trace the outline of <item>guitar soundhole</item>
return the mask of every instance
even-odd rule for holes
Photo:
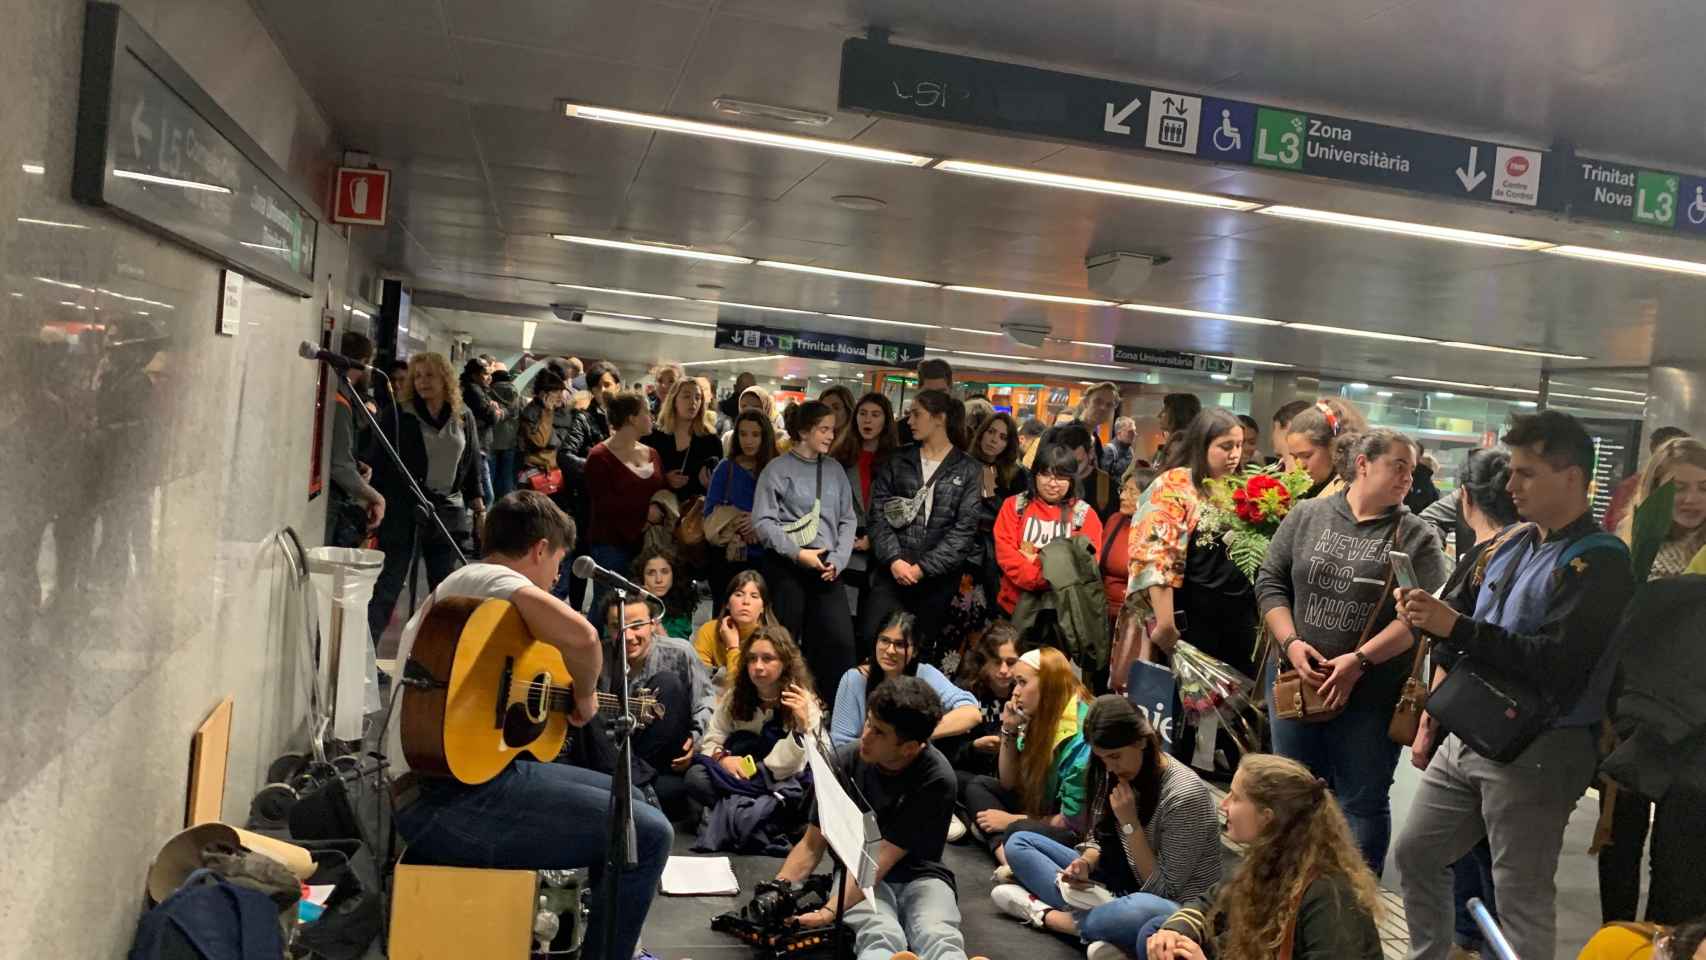
[[[544,732],[551,679],[549,674],[539,674],[524,686],[524,696],[510,703],[505,710],[502,725],[504,742],[507,747],[520,748],[533,742]]]

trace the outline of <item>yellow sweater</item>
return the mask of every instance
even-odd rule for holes
[[[725,649],[718,635],[718,627],[722,618],[716,617],[701,625],[694,637],[694,647],[700,658],[714,674],[719,668],[725,668],[732,673],[739,669],[740,652],[738,646],[733,649]],[[748,625],[736,624],[742,643],[757,629],[758,623]]]

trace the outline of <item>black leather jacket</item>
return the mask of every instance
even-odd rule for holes
[[[914,497],[923,486],[920,445],[910,444],[895,451],[878,466],[872,481],[870,504],[866,525],[875,563],[885,570],[896,558],[920,565],[927,577],[962,571],[978,534],[981,500],[981,464],[964,452],[953,448],[938,470],[931,493],[930,514],[927,522],[922,508],[911,524],[898,531],[883,518],[882,505],[892,497]]]
[[[610,430],[607,417],[602,407],[594,404],[583,410],[574,410],[564,444],[558,451],[559,462],[566,475],[578,477],[584,473],[585,461],[592,448],[610,437]]]

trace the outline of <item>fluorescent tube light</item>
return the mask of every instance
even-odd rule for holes
[[[1438,342],[1428,338],[1374,331],[1335,327],[1306,323],[1289,322],[1285,324],[1286,328],[1329,334],[1377,339],[1397,342],[1420,343],[1434,343]]]
[[[90,229],[87,225],[27,217],[16,217],[17,222],[22,223],[42,226],[75,229],[79,230]]]
[[[1216,373],[1210,375],[1212,380],[1219,382],[1227,382],[1230,378],[1228,374]]]
[[[1649,396],[1646,392],[1614,388],[1596,387],[1591,387],[1589,391],[1599,393],[1609,393],[1640,398],[1644,400]]]
[[[1706,263],[1572,245],[1559,245],[1544,248],[1542,252],[1580,259],[1700,276],[1706,276]]]
[[[289,248],[283,246],[258,243],[247,241],[240,241],[240,245],[253,249],[261,250],[281,254],[288,254],[291,252]]]
[[[645,315],[637,315],[611,311],[589,309],[584,311],[584,315],[644,321],[651,321],[657,319],[653,317]]]
[[[826,314],[830,318],[881,325],[895,326],[920,329],[937,329],[936,325],[904,321],[897,321],[885,319],[854,315]]]
[[[942,284],[908,278],[896,277],[772,260],[758,260],[758,266],[857,280],[906,286],[938,289]]]
[[[860,146],[848,143],[718,124],[707,123],[666,116],[572,103],[564,103],[565,116],[662,131],[828,155],[842,158],[920,167],[930,164],[936,158],[920,155]]]
[[[159,176],[137,171],[115,169],[112,173],[113,177],[160,185],[225,194],[231,194],[232,190],[224,185]]]
[[[20,165],[23,173],[31,175],[41,175],[45,174],[45,166],[35,163],[23,163]]]
[[[1503,387],[1494,387],[1495,392],[1523,395],[1528,395],[1535,396],[1539,395],[1539,390],[1530,388]]]
[[[1260,360],[1253,360],[1236,357],[1220,355],[1210,355],[1202,354],[1205,358],[1245,364],[1259,367],[1282,368],[1293,368],[1294,364]]]
[[[82,290],[86,288],[81,285],[70,282],[58,280],[42,276],[36,276],[32,279],[45,283],[69,289]]]
[[[96,288],[96,292],[104,295],[127,301],[146,304],[167,309],[175,309],[175,305],[138,296],[127,295],[103,288]]]
[[[1609,397],[1599,397],[1566,393],[1555,393],[1549,393],[1549,397],[1567,398],[1592,402],[1618,404],[1642,407],[1646,406],[1646,402],[1642,400],[1627,400]]]
[[[1404,376],[1395,376],[1391,379],[1402,382],[1432,385],[1482,391],[1492,391],[1497,389],[1490,385],[1438,379]]]
[[[937,164],[935,170],[1065,189],[1228,210],[1247,211],[1260,207],[1258,203],[1204,194],[1116,181],[1053,173],[1027,168],[1018,168],[955,160],[948,160]]]
[[[553,283],[552,285],[561,288],[641,298],[675,301],[685,301],[689,298],[673,295],[666,295],[622,289],[591,286],[563,283]]]
[[[531,350],[539,325],[538,321],[524,320],[522,330],[522,350],[527,351]]]
[[[1072,366],[1121,370],[1128,369],[1124,365],[1096,363],[1068,360],[1042,356],[1022,356],[955,350],[939,352],[963,356],[1005,360],[1021,362],[1042,362]]]
[[[786,359],[789,355],[777,354],[752,357],[738,357],[714,360],[688,362],[681,364],[684,368],[731,363],[745,363],[779,359]]]
[[[951,331],[974,335],[998,337],[1004,336],[1003,332],[969,328],[949,327],[947,329]]]
[[[1094,341],[1070,340],[1068,342],[1075,345],[1107,349],[1111,350],[1114,344]]]
[[[812,316],[823,315],[817,311],[769,306],[722,300],[696,299],[694,302],[720,307],[726,306],[759,311]]]
[[[960,285],[949,285],[942,288],[949,291],[1044,302],[1103,307],[1114,306],[1116,302],[1106,300],[1056,295],[1044,294]]]
[[[1213,319],[1262,326],[1282,326],[1283,322],[1261,317],[1239,315],[1208,311],[1134,303],[1123,303],[1119,305],[1121,309],[1169,315],[1206,319]]]
[[[1556,359],[1571,360],[1586,360],[1592,358],[1585,356],[1518,348],[1514,348],[1460,341],[1441,341],[1438,345],[1448,347],[1463,349]]]
[[[1533,251],[1551,246],[1550,242],[1524,238],[1403,221],[1355,215],[1301,207],[1279,205],[1264,207],[1254,212],[1287,219],[1378,231],[1469,244],[1515,250]]]
[[[662,245],[623,241],[563,234],[552,234],[552,238],[565,242],[596,247],[677,257],[723,263],[748,265],[755,263],[753,259],[734,255],[714,253]]]
[[[680,320],[671,318],[661,318],[656,318],[659,322],[671,324],[701,328],[715,329],[717,324],[697,321]]]
[[[1394,396],[1394,392],[1390,391],[1378,391],[1377,396],[1381,398],[1390,398]]]
[[[365,320],[371,320],[371,314],[359,308],[352,307],[351,311],[353,315]]]

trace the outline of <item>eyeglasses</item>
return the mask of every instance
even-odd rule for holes
[[[895,639],[884,636],[879,636],[876,641],[877,648],[885,648],[900,652],[904,652],[910,648],[910,641],[903,639]]]

